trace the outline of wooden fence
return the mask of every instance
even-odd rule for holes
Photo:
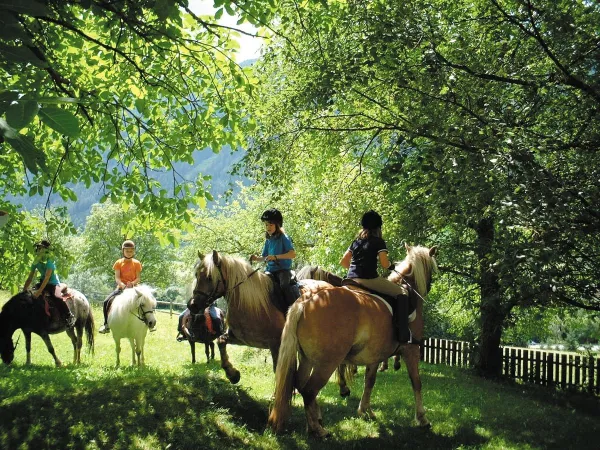
[[[514,380],[564,389],[572,389],[600,396],[600,356],[586,355],[570,352],[502,346],[502,374]],[[463,367],[473,367],[473,345],[468,342],[431,338],[424,341],[422,349],[422,360],[429,363]]]

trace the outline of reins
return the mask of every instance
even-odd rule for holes
[[[206,293],[196,289],[195,288],[193,292],[194,296],[200,294],[204,295],[207,299],[207,306],[212,305],[218,298],[222,297],[226,297],[238,287],[245,282],[251,278],[254,274],[260,270],[260,267],[247,274],[246,278],[237,283],[232,287],[228,289],[225,283],[225,278],[221,269],[221,263],[214,266],[216,266],[219,273],[220,277],[213,290],[210,294],[206,294]],[[226,291],[221,295],[217,296],[217,292],[219,285],[220,281],[223,285]]]

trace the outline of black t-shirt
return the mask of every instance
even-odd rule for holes
[[[378,257],[380,252],[388,252],[386,244],[384,240],[378,237],[371,237],[367,239],[358,239],[354,240],[348,250],[352,253],[352,257],[351,262],[347,276],[349,278],[355,278],[372,279],[378,277],[377,269],[378,265]]]

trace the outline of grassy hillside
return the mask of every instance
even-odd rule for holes
[[[157,332],[149,334],[146,345],[147,368],[114,368],[114,343],[110,335],[97,335],[95,355],[84,354],[82,365],[56,368],[40,337],[33,337],[32,366],[24,367],[25,351],[22,337],[13,365],[0,367],[0,449],[48,448],[183,449],[211,448],[320,449],[356,449],[409,448],[425,449],[478,448],[495,449],[596,448],[600,424],[598,403],[537,388],[499,384],[483,380],[461,370],[424,364],[422,368],[425,406],[433,426],[428,431],[413,426],[413,394],[404,368],[398,373],[390,372],[379,374],[372,401],[377,420],[367,421],[355,417],[363,380],[356,379],[350,399],[342,400],[332,380],[319,396],[325,426],[332,432],[332,437],[322,443],[306,435],[304,414],[300,398],[294,398],[294,409],[285,435],[277,436],[264,431],[274,385],[269,352],[230,346],[231,360],[243,372],[239,385],[230,385],[216,362],[206,364],[203,348],[197,347],[200,364],[191,365],[188,344],[175,342],[176,318],[160,312]],[[72,358],[71,346],[65,333],[52,338],[60,358],[67,364]],[[130,360],[129,343],[123,342],[122,363]],[[96,323],[100,324],[101,311],[95,308]]]

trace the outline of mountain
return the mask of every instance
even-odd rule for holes
[[[234,165],[244,156],[244,152],[240,150],[233,152],[229,147],[225,147],[221,152],[215,153],[208,149],[193,152],[194,165],[179,162],[174,164],[175,169],[184,179],[194,181],[200,174],[203,176],[210,175],[212,180],[207,181],[211,195],[216,198],[230,189],[236,192],[235,184],[239,181],[248,182],[243,178],[228,174]],[[97,183],[87,188],[82,184],[72,187],[78,199],[76,202],[62,200],[57,194],[53,194],[50,199],[51,207],[66,206],[73,222],[76,227],[83,227],[93,204],[98,203],[103,194],[101,184]],[[39,207],[43,208],[46,204],[46,196],[35,196],[10,199],[16,203],[21,204],[23,210],[31,210]],[[152,174],[164,187],[169,189],[173,182],[171,172]]]

